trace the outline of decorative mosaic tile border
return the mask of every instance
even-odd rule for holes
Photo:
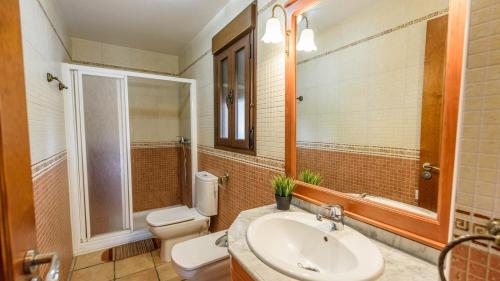
[[[300,61],[296,64],[298,65],[327,56],[333,53],[355,46],[366,42],[380,37],[393,32],[400,30],[421,22],[426,21],[435,17],[443,15],[448,13],[448,9],[438,10],[427,15],[413,20],[400,25],[383,31],[364,38],[358,40],[335,49],[326,51],[325,52]]]
[[[231,152],[217,149],[208,146],[198,145],[198,152],[207,154],[230,160],[235,161],[253,166],[258,167],[264,168],[279,172],[284,172],[284,161],[279,159],[275,159],[259,156],[243,155],[245,154]]]
[[[51,168],[55,166],[66,159],[67,158],[67,154],[66,150],[64,150],[40,161],[31,165],[32,175],[32,179],[34,179],[40,176],[51,169]]]
[[[179,147],[182,145],[177,141],[162,141],[160,142],[133,142],[131,143],[131,147],[132,149],[139,148],[166,148],[175,147]]]
[[[455,238],[460,236],[469,235],[482,235],[487,233],[486,224],[493,218],[489,216],[480,213],[467,211],[460,209],[456,209],[455,211],[454,228],[453,235]],[[476,248],[483,250],[487,250],[500,254],[500,248],[493,245],[484,241],[478,240],[480,241],[473,241],[469,244]]]
[[[334,151],[352,153],[367,155],[388,157],[395,158],[401,158],[415,160],[420,160],[420,150],[388,147],[371,146],[361,145],[343,144],[333,143],[311,142],[297,142],[297,148],[312,149],[328,151]]]

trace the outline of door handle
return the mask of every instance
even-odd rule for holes
[[[430,163],[427,162],[423,164],[422,167],[425,170],[423,171],[427,171],[429,172],[433,171],[437,173],[441,172],[440,171],[440,168],[436,166],[434,166]]]
[[[233,94],[234,96],[233,90],[229,90],[229,93],[227,97],[226,98],[226,103],[229,108],[233,103]]]
[[[39,265],[44,264],[49,264],[50,262],[50,267],[45,278],[42,280],[47,281],[58,281],[60,273],[60,261],[58,256],[55,252],[43,254],[39,254],[37,250],[29,250],[26,254],[24,259],[23,266],[23,270],[25,274],[33,274],[37,270]],[[39,280],[38,276],[31,279],[32,281]]]

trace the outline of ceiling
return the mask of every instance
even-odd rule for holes
[[[134,48],[155,51],[175,55],[181,55],[184,48],[190,41],[217,13],[229,0],[57,0],[62,10],[64,20],[68,27],[70,36],[90,40]]]

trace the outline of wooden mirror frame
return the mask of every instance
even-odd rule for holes
[[[437,212],[437,220],[399,209],[357,198],[323,187],[316,186],[301,182],[296,180],[297,186],[293,195],[300,199],[316,204],[336,202],[343,205],[347,216],[389,231],[437,249],[442,249],[448,241],[450,220],[457,134],[459,103],[461,88],[462,71],[466,22],[468,5],[466,0],[449,0],[449,19],[448,26],[445,83],[445,92],[443,100],[443,126],[440,157],[441,169],[439,185]],[[287,44],[288,51],[286,56],[285,87],[286,94],[285,111],[285,172],[295,179],[297,175],[296,166],[296,47],[296,17],[319,3],[319,0],[290,0],[285,4],[291,29]]]

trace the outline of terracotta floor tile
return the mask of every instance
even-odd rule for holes
[[[169,262],[162,261],[160,257],[160,249],[158,249],[151,252],[151,253],[153,257],[154,263],[156,267],[163,265],[168,263]]]
[[[102,253],[105,251],[96,251],[98,252],[94,252],[78,256],[75,259],[74,270],[76,270],[104,263],[104,261],[102,261]]]
[[[157,268],[158,274],[160,278],[160,281],[179,281],[183,280],[182,278],[178,276],[173,267],[172,263],[167,263],[158,267]]]
[[[121,278],[115,280],[120,281],[158,281],[158,276],[156,270],[153,268],[147,270],[131,274]]]
[[[153,259],[151,253],[148,253],[140,255],[121,260],[115,262],[115,274],[116,278],[120,278],[137,272],[143,271],[147,269],[154,268]]]
[[[74,271],[72,273],[71,281],[108,281],[114,279],[114,266],[112,262],[108,262],[110,263],[106,263]]]

